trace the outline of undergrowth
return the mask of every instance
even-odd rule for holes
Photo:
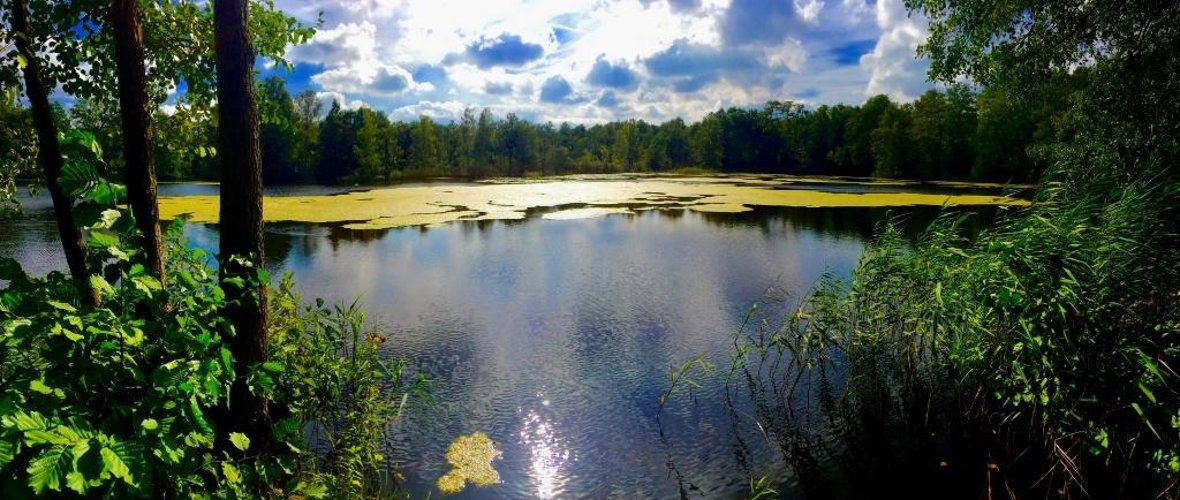
[[[123,189],[81,166],[63,174],[79,202],[74,211],[87,236],[91,285],[102,297],[99,306],[84,305],[71,278],[57,271],[41,279],[27,275],[13,258],[0,259],[0,428],[0,497],[65,496],[233,498],[279,497],[336,498],[398,496],[392,465],[381,452],[385,430],[421,387],[421,379],[404,375],[402,364],[385,365],[380,358],[381,336],[365,329],[363,312],[354,304],[348,307],[302,304],[289,277],[284,278],[271,303],[270,360],[250,368],[249,386],[290,412],[272,425],[274,452],[262,454],[246,435],[218,430],[214,413],[225,406],[235,366],[227,341],[234,329],[221,314],[226,298],[207,254],[182,240],[182,223],[174,223],[167,232],[167,286],[148,274],[140,263],[131,213],[118,205]],[[259,269],[253,278],[267,283],[266,273]]]
[[[1180,206],[1180,186],[1151,179],[1112,186],[1099,176],[1087,181],[1043,185],[1032,207],[1008,213],[995,227],[970,240],[960,228],[966,216],[947,214],[935,222],[917,244],[909,244],[895,225],[888,225],[866,251],[849,281],[828,278],[779,323],[752,321],[738,338],[737,353],[728,380],[730,398],[744,397],[753,402],[758,423],[781,449],[805,490],[817,497],[857,497],[881,491],[903,491],[919,497],[1084,495],[1102,498],[1175,495],[1180,469],[1180,377],[1175,370],[1180,352],[1180,256],[1175,252],[1178,227],[1172,217]]]

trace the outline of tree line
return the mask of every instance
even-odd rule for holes
[[[912,103],[900,103],[880,94],[862,104],[809,107],[791,101],[770,101],[760,108],[733,107],[714,111],[692,124],[678,118],[657,124],[635,119],[592,125],[533,123],[510,113],[500,118],[488,109],[467,108],[458,120],[443,124],[423,115],[413,122],[396,121],[371,108],[344,109],[335,102],[325,114],[312,91],[304,91],[292,98],[279,77],[271,77],[260,84],[265,115],[262,133],[264,179],[270,184],[305,182],[368,184],[409,177],[447,176],[473,178],[492,176],[554,175],[582,173],[663,172],[692,168],[722,171],[897,178],[1029,182],[1037,179],[1043,167],[1036,154],[1037,147],[1055,140],[1054,118],[1066,107],[1064,96],[1071,82],[1063,79],[1038,101],[1015,100],[997,87],[977,92],[963,85],[927,92]]]
[[[977,90],[962,84],[928,91],[912,102],[898,102],[880,94],[859,105],[824,105],[813,107],[790,101],[771,101],[759,108],[732,107],[715,111],[692,123],[679,118],[657,123],[634,119],[591,125],[532,123],[511,112],[501,118],[488,109],[467,108],[458,120],[444,123],[423,115],[414,121],[397,121],[370,107],[346,109],[334,102],[327,110],[311,89],[292,96],[279,76],[255,82],[259,105],[264,184],[374,184],[408,178],[440,177],[475,178],[494,176],[557,175],[584,173],[659,172],[693,169],[733,172],[1006,182],[1034,182],[1045,168],[1043,150],[1063,133],[1057,125],[1072,93],[1084,77],[1082,71],[1043,85],[1035,98],[1017,98],[998,85]],[[164,179],[218,180],[220,174],[216,157],[214,108],[191,105],[182,100],[167,112],[154,112],[156,168]],[[117,106],[111,102],[85,98],[59,114],[63,126],[91,131],[110,154],[108,162],[117,173],[123,162]],[[6,123],[19,119],[19,114],[6,112]]]

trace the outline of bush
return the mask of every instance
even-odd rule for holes
[[[0,481],[3,498],[70,493],[119,497],[183,496],[225,498],[289,496],[322,497],[330,490],[335,497],[357,497],[393,491],[392,485],[377,486],[378,471],[386,462],[379,451],[385,426],[407,402],[399,364],[388,368],[378,359],[379,336],[369,333],[362,338],[363,314],[356,306],[328,308],[321,302],[301,310],[288,276],[272,301],[271,361],[250,368],[249,384],[291,411],[291,416],[277,421],[272,429],[279,452],[261,456],[245,435],[220,433],[212,416],[227,404],[229,388],[235,377],[233,358],[225,340],[232,327],[220,314],[226,298],[202,250],[190,248],[182,240],[180,223],[168,229],[167,289],[137,264],[128,212],[107,208],[88,229],[93,286],[101,295],[100,306],[83,306],[73,281],[57,271],[40,280],[26,275],[13,259],[0,259],[0,279],[9,282],[0,292]],[[312,430],[311,443],[328,443],[322,455],[304,448],[303,430]]]
[[[323,484],[336,498],[367,498],[396,494],[396,472],[383,454],[382,445],[387,442],[385,431],[388,424],[401,416],[410,403],[425,400],[426,379],[421,373],[408,377],[402,360],[387,364],[381,361],[378,348],[387,340],[374,332],[364,330],[364,313],[355,302],[347,307],[329,306],[317,298],[314,304],[302,305],[291,276],[286,275],[270,300],[271,312],[270,358],[287,369],[276,385],[276,398],[284,402],[303,427],[313,449],[319,449],[315,459],[305,463],[304,475]]]
[[[0,294],[0,317],[3,323],[0,380],[0,464],[6,497],[19,497],[52,492],[101,493],[116,496],[149,496],[165,491],[186,495],[215,490],[231,491],[243,481],[237,463],[214,451],[216,432],[210,422],[211,410],[225,398],[234,376],[233,359],[221,336],[230,329],[218,312],[225,298],[197,249],[170,260],[168,290],[131,260],[135,251],[123,245],[119,235],[121,211],[108,210],[99,224],[90,228],[91,261],[103,264],[94,267],[91,282],[103,301],[99,307],[82,306],[73,282],[57,271],[40,280],[28,277],[12,259],[3,259],[1,277],[10,283]],[[173,306],[167,315],[159,311],[165,297]]]

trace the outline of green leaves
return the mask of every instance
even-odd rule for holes
[[[4,436],[3,438],[0,438],[0,471],[11,462],[15,457],[17,448],[16,442],[10,441],[8,436]]]
[[[116,290],[101,276],[96,274],[89,275],[89,282],[92,288],[98,293],[100,297],[111,297],[116,294]]]
[[[141,428],[147,431],[154,431],[158,429],[159,425],[158,421],[152,418],[148,418],[141,421]]]
[[[168,287],[148,275],[141,264],[96,252],[91,256],[104,264],[90,278],[104,299],[99,306],[77,306],[76,290],[65,275],[23,279],[19,266],[6,270],[15,278],[0,293],[0,351],[5,379],[0,388],[0,471],[44,496],[68,491],[86,496],[253,496],[257,484],[295,488],[304,452],[300,432],[305,419],[346,422],[346,430],[331,438],[347,450],[331,471],[343,478],[327,489],[318,475],[302,483],[309,498],[345,487],[358,492],[376,472],[384,425],[405,403],[379,390],[391,381],[372,342],[363,341],[362,312],[355,306],[297,313],[298,302],[282,296],[271,303],[292,310],[288,315],[275,308],[273,359],[249,367],[251,389],[281,399],[297,410],[296,416],[274,423],[271,432],[279,445],[270,456],[259,456],[256,436],[239,433],[220,435],[211,418],[213,407],[224,405],[235,375],[234,357],[224,339],[230,337],[230,325],[219,315],[225,303],[215,273],[205,266],[205,257],[176,240],[169,239]],[[98,240],[134,257],[129,230],[112,211]],[[142,311],[156,311],[162,293],[167,293],[173,307],[167,315],[143,315]],[[263,271],[241,260],[246,281],[267,280]],[[357,337],[358,356],[345,358],[345,345]],[[238,461],[216,458],[236,451],[250,458]],[[347,379],[357,390],[343,390]],[[182,232],[172,229],[170,239]]]
[[[234,447],[241,451],[245,451],[249,448],[250,444],[250,439],[246,435],[241,433],[236,432],[230,434],[229,438]]]
[[[72,196],[81,198],[87,196],[92,189],[106,182],[92,163],[81,161],[71,161],[64,164],[58,180],[59,184],[66,193]]]
[[[48,395],[53,393],[53,389],[46,385],[43,381],[39,380],[32,380],[29,384],[29,389],[35,392]]]
[[[52,300],[47,300],[46,304],[59,310],[73,313],[78,311],[71,305],[66,303]]]
[[[110,448],[104,447],[100,451],[105,470],[109,472],[115,477],[124,480],[129,484],[133,484],[133,480],[130,469],[122,457]]]
[[[29,485],[37,495],[44,494],[47,490],[54,491],[60,491],[65,478],[68,465],[68,455],[64,449],[55,447],[47,450],[38,455],[30,464],[27,470],[29,477]]]
[[[208,454],[215,437],[206,416],[223,398],[231,376],[222,368],[222,346],[218,337],[220,298],[207,292],[216,289],[215,274],[196,261],[187,269],[197,288],[170,290],[180,299],[168,317],[145,319],[137,312],[146,306],[152,310],[163,287],[139,265],[108,258],[105,269],[91,274],[91,281],[105,299],[99,307],[77,307],[74,288],[65,275],[23,279],[19,266],[8,270],[14,278],[0,294],[0,325],[0,359],[4,360],[4,384],[0,385],[0,468],[41,494],[70,490],[86,496],[98,491],[118,497],[169,492],[184,497],[186,492],[206,493],[208,486],[201,471],[211,466]],[[119,250],[127,230],[117,210],[97,215],[106,219],[112,247]],[[158,492],[145,491],[149,468],[168,464],[168,480],[156,485]],[[170,249],[175,266],[184,265],[189,250],[178,245]]]
[[[231,463],[227,462],[222,462],[221,467],[223,475],[228,482],[232,485],[237,485],[241,483],[242,479],[239,469]]]

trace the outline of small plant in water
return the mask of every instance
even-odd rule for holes
[[[438,479],[437,484],[438,489],[445,494],[452,494],[460,492],[468,482],[476,486],[489,486],[499,482],[499,476],[496,470],[492,467],[491,462],[500,457],[501,453],[495,446],[494,442],[485,434],[481,432],[476,432],[471,434],[460,436],[451,443],[446,454],[446,458],[452,469]]]

